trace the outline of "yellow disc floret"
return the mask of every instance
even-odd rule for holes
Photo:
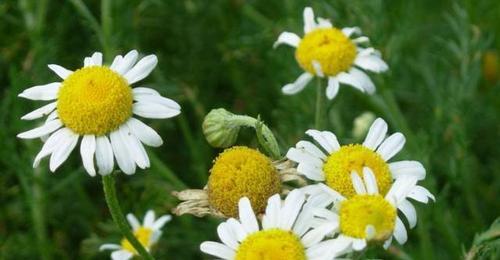
[[[89,134],[96,135],[103,135],[116,129],[128,119],[132,114],[132,108],[133,98],[132,91],[127,81],[119,74],[106,67],[100,66],[91,66],[77,70],[64,80],[58,94],[57,112],[60,119],[65,125],[74,132],[81,135]]]
[[[354,62],[356,55],[356,47],[354,43],[339,30],[335,28],[324,28],[314,30],[306,34],[296,49],[295,57],[301,67],[306,71],[313,74],[317,74],[313,65],[313,61],[319,62],[324,75],[329,76],[334,76],[341,72],[349,70]]]
[[[269,229],[254,233],[245,238],[238,248],[236,254],[235,260],[302,260],[306,259],[305,250],[298,236],[291,232],[279,229]]]
[[[379,191],[380,194],[385,195],[389,189],[392,181],[392,179],[388,165],[382,157],[375,152],[360,144],[352,144],[343,146],[337,151],[331,154],[327,159],[323,167],[323,172],[324,172],[327,185],[347,198],[351,197],[356,194],[352,183],[351,172],[356,171],[362,178],[363,167],[369,167],[373,172],[376,178]]]
[[[389,238],[392,234],[394,229],[396,217],[396,208],[394,207],[380,195],[357,195],[340,203],[340,229],[342,233],[348,236],[358,238],[367,238],[367,227],[371,226],[371,227],[375,233],[370,239],[377,241],[383,241]]]
[[[280,178],[277,171],[268,157],[256,150],[241,146],[227,149],[219,155],[210,171],[210,175],[208,183],[208,192],[210,205],[227,216],[236,217],[238,214],[238,203],[241,197],[248,197],[251,203],[253,210],[257,213],[262,213],[265,209],[268,198],[274,194],[279,193],[281,188]]]
[[[134,235],[144,248],[148,248],[152,245],[150,245],[151,241],[151,237],[153,232],[150,228],[143,227],[139,227],[138,229],[134,231]],[[137,254],[137,252],[133,246],[131,244],[125,237],[123,240],[122,238],[121,245],[122,249],[126,250],[134,254]]]

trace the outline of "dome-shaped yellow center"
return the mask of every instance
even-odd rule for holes
[[[369,167],[373,172],[376,178],[379,191],[380,194],[385,195],[388,191],[391,185],[392,179],[388,165],[382,157],[375,152],[360,144],[351,144],[343,146],[337,151],[328,156],[323,168],[327,185],[341,194],[346,197],[349,198],[356,194],[352,184],[351,173],[352,171],[356,171],[362,179],[363,167]]]
[[[238,216],[238,203],[241,197],[248,197],[251,203],[253,210],[257,213],[262,213],[265,209],[269,197],[280,192],[281,186],[280,178],[270,159],[258,151],[247,147],[238,146],[227,149],[219,155],[210,171],[210,176],[208,182],[208,192],[210,205],[227,216],[234,217]]]
[[[139,227],[135,232],[134,230],[134,235],[144,248],[148,249],[151,245],[150,246],[151,240],[151,236],[153,232],[150,228],[143,227]],[[137,251],[136,250],[129,241],[125,238],[123,238],[121,242],[121,245],[122,249],[126,250],[136,255],[137,255]]]
[[[354,62],[356,55],[356,47],[354,43],[339,30],[335,28],[320,28],[307,33],[300,42],[296,50],[295,57],[301,67],[306,71],[313,74],[317,74],[313,66],[313,61],[317,61],[321,66],[323,74],[327,76],[334,76],[341,72],[349,70]]]
[[[367,238],[367,227],[369,226],[373,227],[374,235],[371,239],[377,241],[383,241],[389,238],[392,234],[394,229],[397,211],[395,207],[394,207],[380,195],[357,195],[340,203],[340,231],[345,235],[357,238]]]
[[[103,135],[116,129],[128,119],[132,114],[133,94],[128,82],[119,74],[104,66],[91,66],[77,70],[64,80],[58,94],[57,111],[59,117],[66,127],[70,129],[74,132],[81,135],[89,134],[96,135]]]
[[[268,229],[270,230],[265,230],[254,233],[245,238],[238,248],[236,254],[235,260],[302,260],[306,259],[305,250],[298,236],[291,232],[279,229]]]

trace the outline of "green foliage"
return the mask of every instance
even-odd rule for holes
[[[500,82],[483,78],[482,58],[486,50],[500,51],[498,14],[500,3],[494,0],[433,1],[429,0],[396,1],[386,0],[288,1],[188,0],[184,1],[162,0],[101,1],[3,0],[0,4],[0,143],[0,259],[109,259],[109,252],[98,252],[101,243],[119,242],[121,238],[107,210],[99,177],[90,178],[84,171],[76,151],[56,173],[49,173],[46,160],[35,170],[30,166],[41,145],[39,140],[18,140],[15,135],[39,123],[20,121],[20,117],[42,104],[19,99],[17,95],[25,88],[54,81],[56,77],[47,69],[47,64],[56,63],[71,69],[81,66],[82,58],[97,50],[104,51],[108,58],[135,48],[144,54],[155,53],[159,59],[159,66],[144,83],[182,104],[182,114],[173,120],[156,120],[148,122],[165,140],[163,147],[148,149],[152,168],[134,175],[117,177],[117,191],[123,210],[141,216],[150,208],[161,214],[167,214],[178,202],[169,194],[187,187],[202,188],[206,182],[211,162],[220,150],[211,148],[205,140],[201,127],[205,114],[213,108],[223,107],[237,114],[259,115],[273,131],[283,154],[304,135],[305,130],[314,127],[315,85],[311,85],[298,95],[283,96],[280,87],[295,80],[301,72],[289,47],[271,48],[279,33],[285,30],[302,34],[302,9],[311,4],[319,16],[330,18],[337,27],[358,25],[371,40],[373,46],[381,51],[390,68],[389,73],[373,76],[378,90],[374,96],[364,95],[344,85],[335,100],[326,103],[325,129],[334,131],[342,142],[358,141],[351,133],[354,119],[365,111],[371,111],[389,121],[391,132],[402,131],[407,137],[407,145],[397,159],[409,158],[422,161],[428,171],[424,184],[437,198],[436,203],[417,207],[419,220],[416,229],[409,231],[409,241],[403,246],[395,245],[387,251],[375,249],[365,253],[367,258],[402,259],[459,259],[465,256],[498,258],[498,219],[488,231],[475,236],[499,216],[500,164],[500,119]],[[153,253],[159,259],[209,259],[198,251],[201,241],[216,239],[216,219],[181,216],[167,224],[163,236]],[[237,143],[257,147],[258,141],[253,131],[241,131]]]

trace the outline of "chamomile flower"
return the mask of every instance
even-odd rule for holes
[[[239,200],[239,220],[231,218],[219,225],[217,231],[222,243],[209,241],[203,242],[200,246],[201,251],[221,259],[236,260],[272,260],[332,259],[338,254],[332,254],[330,258],[325,258],[324,251],[332,251],[341,252],[350,245],[345,243],[341,244],[336,244],[321,242],[327,233],[332,231],[333,225],[323,225],[321,229],[310,229],[312,215],[308,214],[310,205],[305,204],[305,195],[298,189],[290,192],[283,204],[278,193],[269,198],[265,212],[262,218],[261,227],[253,210],[249,199],[245,197]]]
[[[297,172],[314,181],[324,182],[331,188],[348,198],[356,194],[351,182],[351,173],[356,172],[360,173],[364,167],[369,167],[374,173],[380,194],[385,195],[388,191],[394,179],[397,179],[402,176],[412,176],[419,180],[425,179],[426,170],[421,163],[417,161],[406,161],[389,162],[389,160],[399,152],[403,147],[405,143],[405,139],[404,135],[398,132],[386,137],[388,127],[386,122],[382,119],[378,117],[372,124],[363,143],[359,144],[340,145],[335,135],[328,131],[309,130],[305,133],[309,135],[319,144],[319,147],[308,141],[299,141],[294,148],[290,148],[287,153],[286,157],[291,160],[298,163]],[[316,183],[307,187],[308,190],[322,192],[322,191]]]
[[[172,219],[170,215],[164,215],[157,219],[156,220],[154,211],[150,210],[145,215],[142,225],[134,215],[130,213],[127,215],[127,219],[133,230],[134,235],[144,248],[148,251],[150,251],[152,246],[157,243],[162,233],[161,228]],[[136,250],[126,238],[123,238],[120,244],[103,244],[100,248],[100,250],[114,250],[110,257],[114,260],[127,260],[139,255]]]
[[[294,82],[286,85],[282,89],[283,94],[292,95],[298,93],[316,76],[328,79],[328,84],[326,90],[326,94],[329,99],[333,99],[337,95],[340,83],[350,85],[359,90],[372,95],[375,91],[375,85],[363,70],[379,73],[387,70],[388,66],[381,58],[381,53],[372,48],[364,48],[359,45],[367,43],[370,40],[364,36],[351,39],[352,36],[361,34],[361,30],[357,27],[349,27],[341,29],[333,27],[329,20],[320,18],[316,20],[312,8],[306,7],[304,10],[304,31],[305,35],[302,39],[296,34],[289,32],[283,32],[275,43],[274,47],[285,44],[296,48],[295,57],[300,67],[306,71]]]
[[[243,146],[234,146],[223,151],[215,160],[211,169],[207,185],[204,190],[196,190],[192,189],[174,193],[179,199],[184,201],[175,208],[173,212],[178,215],[189,213],[198,216],[202,216],[208,214],[221,217],[235,217],[238,213],[238,201],[243,197],[248,197],[257,213],[262,213],[265,208],[267,199],[274,194],[282,192],[283,188],[282,182],[295,179],[286,178],[289,176],[283,166],[287,162],[273,162],[266,156],[257,150]]]
[[[162,139],[154,130],[132,116],[160,119],[174,117],[180,113],[180,107],[175,101],[161,96],[157,91],[150,88],[140,87],[132,88],[131,85],[143,79],[150,74],[157,64],[157,56],[149,55],[138,61],[138,52],[134,50],[123,56],[116,56],[110,67],[102,64],[102,54],[98,52],[84,59],[84,67],[73,72],[58,65],[51,64],[47,66],[61,78],[63,82],[55,82],[26,89],[18,96],[33,100],[51,101],[50,103],[25,115],[20,119],[31,120],[47,116],[45,123],[41,126],[19,134],[18,138],[31,139],[49,135],[41,150],[34,160],[33,167],[37,167],[41,159],[50,155],[50,170],[54,171],[65,161],[81,139],[80,152],[85,169],[91,176],[95,176],[94,158],[97,165],[98,173],[104,175],[111,173],[114,167],[114,157],[121,171],[127,174],[133,174],[136,169],[136,165],[143,169],[148,168],[150,164],[148,156],[142,144],[155,147],[162,145]]]
[[[324,208],[316,209],[314,213],[320,223],[328,223],[336,227],[332,233],[339,233],[338,240],[349,244],[355,250],[361,250],[366,247],[368,242],[382,243],[386,249],[391,243],[394,236],[397,242],[403,245],[407,240],[407,231],[404,224],[398,215],[398,209],[405,216],[411,229],[415,226],[417,221],[417,216],[416,211],[409,198],[426,204],[430,199],[435,200],[434,196],[424,187],[416,185],[418,179],[412,176],[400,178],[395,181],[388,193],[384,197],[379,191],[375,176],[370,168],[364,166],[363,171],[364,181],[355,173],[351,173],[352,184],[356,192],[354,196],[347,198],[324,184],[319,184],[330,196],[329,200],[334,204],[333,210],[331,211]]]

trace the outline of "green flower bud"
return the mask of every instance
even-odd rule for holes
[[[236,142],[241,126],[232,120],[235,115],[222,108],[212,110],[206,115],[202,126],[203,132],[205,136],[208,143],[214,147],[221,148],[226,148],[232,146]]]
[[[355,118],[352,133],[353,137],[357,140],[359,140],[363,139],[371,125],[374,121],[376,118],[375,114],[371,112],[365,112]]]

